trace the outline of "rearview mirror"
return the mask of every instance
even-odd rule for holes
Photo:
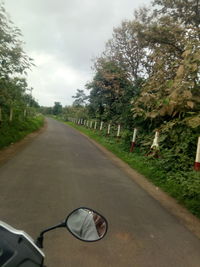
[[[103,238],[105,235],[107,231],[108,225],[107,220],[101,215],[97,212],[91,209],[83,207],[81,207],[71,212],[67,218],[65,222],[65,224],[68,230],[77,238],[83,241],[87,241],[91,242],[93,241],[97,241]]]

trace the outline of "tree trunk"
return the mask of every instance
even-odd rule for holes
[[[11,106],[10,110],[10,114],[9,121],[12,122],[13,118],[13,108]]]

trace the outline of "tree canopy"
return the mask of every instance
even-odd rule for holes
[[[184,118],[198,115],[200,107],[200,84],[199,80],[200,76],[200,8],[199,1],[179,0],[174,1],[168,0],[155,0],[150,8],[142,8],[135,11],[133,20],[123,21],[119,27],[114,28],[112,37],[107,43],[105,49],[101,57],[97,58],[94,65],[95,73],[93,80],[85,86],[90,90],[89,107],[96,116],[109,120],[124,120],[124,110],[126,109],[125,113],[132,117],[132,122],[149,120],[149,126],[153,121],[156,126],[162,125],[163,120],[170,121],[176,118]]]
[[[24,52],[23,47],[23,43],[21,40],[22,35],[20,30],[16,27],[14,25],[7,14],[3,4],[0,2],[0,121],[9,119],[11,122],[13,118],[13,109],[18,118],[20,113],[26,114],[25,109],[35,106],[35,107],[39,105],[37,103],[34,99],[31,94],[28,93],[29,88],[25,78],[26,72],[29,69],[34,65],[32,59]]]

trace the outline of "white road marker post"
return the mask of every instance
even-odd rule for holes
[[[130,152],[133,152],[136,142],[137,128],[135,128],[133,134],[133,136],[131,144]]]
[[[156,131],[152,146],[151,147],[150,152],[146,154],[148,155],[146,156],[151,155],[155,157],[155,158],[159,158],[159,133],[160,132]]]
[[[110,130],[111,126],[112,125],[108,124],[107,136],[111,135],[110,134]]]
[[[119,141],[121,137],[120,134],[121,129],[121,125],[119,123],[117,131],[117,141]]]
[[[86,126],[88,129],[89,125],[89,121],[87,120]]]
[[[101,122],[100,127],[100,131],[102,131],[103,127],[103,122]]]
[[[151,147],[152,150],[154,148],[159,149],[159,145],[158,141],[159,137],[159,133],[160,132],[156,131],[152,146]]]
[[[200,171],[200,137],[199,135],[198,140],[197,146],[196,157],[194,167],[195,172],[196,171]]]
[[[93,121],[91,121],[90,125],[90,129],[91,127],[92,129]]]
[[[117,137],[120,138],[120,134],[121,126],[119,123],[117,133]]]
[[[97,121],[95,121],[94,128],[95,131],[97,128]]]

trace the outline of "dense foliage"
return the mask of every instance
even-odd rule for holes
[[[32,59],[27,56],[22,47],[21,34],[20,30],[14,26],[6,12],[2,3],[0,3],[0,138],[1,136],[0,147],[6,145],[10,142],[13,142],[21,136],[24,136],[24,131],[30,131],[31,127],[35,129],[34,122],[31,126],[31,119],[35,114],[35,108],[38,108],[39,106],[32,96],[32,88],[29,88],[26,80],[26,71],[32,67],[33,65]]]
[[[20,140],[30,133],[37,130],[42,127],[44,123],[44,119],[43,116],[41,116],[31,117],[33,116],[29,117],[25,120],[18,122],[20,121],[14,120],[11,124],[7,122],[6,122],[1,126],[0,135],[0,149],[1,149],[11,144]]]
[[[172,169],[176,167],[171,163],[176,159],[180,169],[191,168],[195,155],[197,139],[200,128],[200,29],[200,6],[199,1],[192,1],[178,0],[174,1],[162,0],[155,0],[150,8],[142,8],[135,11],[133,20],[123,21],[120,26],[114,29],[112,38],[107,42],[105,50],[100,57],[96,59],[94,66],[95,74],[93,80],[85,86],[90,90],[88,110],[90,116],[106,122],[119,123],[126,129],[131,129],[130,133],[126,133],[130,142],[133,127],[139,128],[139,134],[142,138],[141,145],[147,152],[149,148],[148,140],[155,130],[160,130],[160,141],[163,157],[170,158],[169,154],[173,155],[168,162]]]
[[[101,56],[94,61],[94,77],[85,85],[90,94],[86,96],[83,90],[77,89],[73,105],[64,107],[59,115],[60,119],[67,121],[76,121],[78,125],[68,122],[72,126],[79,129],[102,144],[147,177],[156,185],[160,187],[186,206],[195,214],[200,217],[200,174],[193,169],[195,159],[197,140],[200,133],[200,0],[174,0],[155,0],[150,8],[143,8],[136,10],[132,20],[123,21],[119,27],[114,28],[112,37],[107,43]],[[130,145],[134,128],[138,129],[134,153],[130,153]],[[159,132],[159,149],[155,150],[151,148],[156,130]],[[91,125],[96,125],[99,130],[100,122],[104,122],[102,131],[91,130]],[[121,124],[121,138],[116,140],[117,124]],[[46,108],[47,113],[56,115],[51,108]],[[107,133],[107,124],[111,125],[109,137]],[[90,122],[95,120],[98,124],[94,124]],[[84,123],[85,127],[80,126]]]
[[[69,107],[65,109],[66,119],[70,117],[102,121],[106,125],[111,124],[111,133],[109,141],[101,140],[108,148],[112,147],[112,151],[120,155],[123,154],[123,158],[161,187],[182,202],[196,214],[200,215],[199,203],[200,199],[200,181],[199,173],[193,170],[195,158],[197,141],[200,131],[200,1],[188,0],[154,0],[152,6],[136,10],[132,20],[123,21],[119,27],[114,28],[112,37],[107,43],[104,51],[100,57],[95,60],[93,68],[95,73],[93,79],[85,85],[89,91],[88,104]],[[134,127],[138,129],[137,146],[133,156],[124,151],[129,150]],[[159,151],[156,160],[150,148],[156,131],[159,131]],[[121,142],[116,144],[116,124],[122,124]],[[105,129],[101,134],[107,135]]]

